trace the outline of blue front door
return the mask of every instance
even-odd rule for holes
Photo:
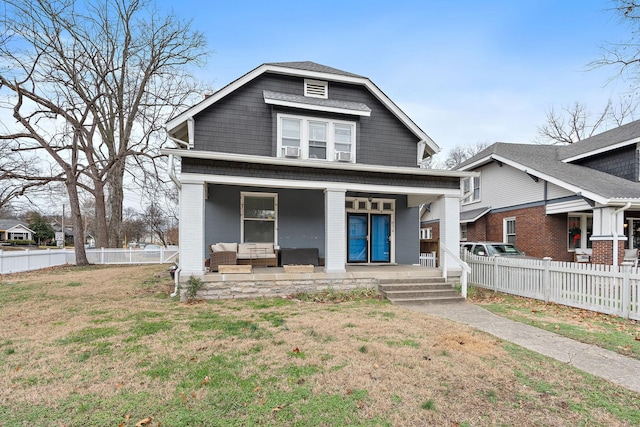
[[[391,222],[390,215],[386,214],[371,214],[371,262],[390,262],[390,228]]]
[[[378,263],[391,261],[390,254],[391,216],[387,214],[360,214],[350,213],[348,216],[348,236],[347,240],[348,250],[348,263],[361,263],[374,262]]]
[[[368,247],[367,243],[368,231],[368,214],[348,214],[348,262],[352,263],[359,262],[367,262],[368,258]]]

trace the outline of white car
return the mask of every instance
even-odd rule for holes
[[[503,256],[518,257],[522,258],[527,256],[525,253],[512,244],[499,242],[461,242],[461,251],[467,251],[479,256]]]

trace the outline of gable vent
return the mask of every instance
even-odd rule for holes
[[[328,97],[328,82],[324,81],[311,80],[305,79],[304,84],[304,95],[308,97],[313,97],[327,99]]]

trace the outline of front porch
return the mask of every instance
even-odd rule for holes
[[[282,297],[303,292],[313,292],[331,289],[344,291],[362,288],[377,288],[380,281],[396,280],[397,281],[442,278],[442,273],[439,269],[423,267],[418,265],[346,265],[345,272],[328,272],[322,267],[315,267],[313,273],[285,273],[283,267],[271,267],[253,268],[252,273],[205,273],[203,280],[204,284],[198,294],[199,298],[210,299],[224,299],[274,297]]]

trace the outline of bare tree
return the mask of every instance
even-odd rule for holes
[[[445,159],[441,161],[439,159],[432,157],[425,163],[422,166],[428,169],[453,169],[468,159],[474,156],[487,148],[490,144],[486,142],[478,142],[472,145],[459,145],[449,150]]]
[[[17,123],[10,131],[0,135],[9,145],[16,163],[20,156],[30,155],[29,164],[39,169],[37,173],[11,173],[10,178],[46,185],[52,181],[63,182],[66,186],[74,222],[74,233],[82,231],[82,219],[78,191],[88,192],[95,199],[96,241],[100,246],[119,245],[121,238],[123,195],[127,173],[134,179],[156,171],[154,164],[164,137],[161,128],[166,119],[193,101],[195,95],[202,93],[195,79],[187,71],[188,66],[201,64],[207,53],[204,37],[174,15],[161,15],[148,0],[67,0],[53,1],[6,0],[7,12],[0,20],[0,81],[0,87],[4,92],[2,107],[11,109]]]
[[[536,142],[543,144],[569,144],[577,142],[602,132],[613,126],[619,126],[632,119],[637,108],[637,102],[631,97],[621,97],[618,103],[614,104],[610,99],[601,112],[594,116],[582,102],[576,102],[570,106],[563,106],[561,112],[557,112],[553,107],[546,114],[547,119],[546,123],[539,127]]]
[[[640,82],[640,3],[636,0],[613,0],[614,6],[610,9],[614,15],[619,19],[620,23],[628,28],[628,40],[622,41],[610,41],[601,48],[602,54],[600,58],[592,62],[590,66],[594,68],[604,66],[615,68],[617,71],[613,78],[618,77],[633,83],[632,90],[637,90],[637,87]]]

